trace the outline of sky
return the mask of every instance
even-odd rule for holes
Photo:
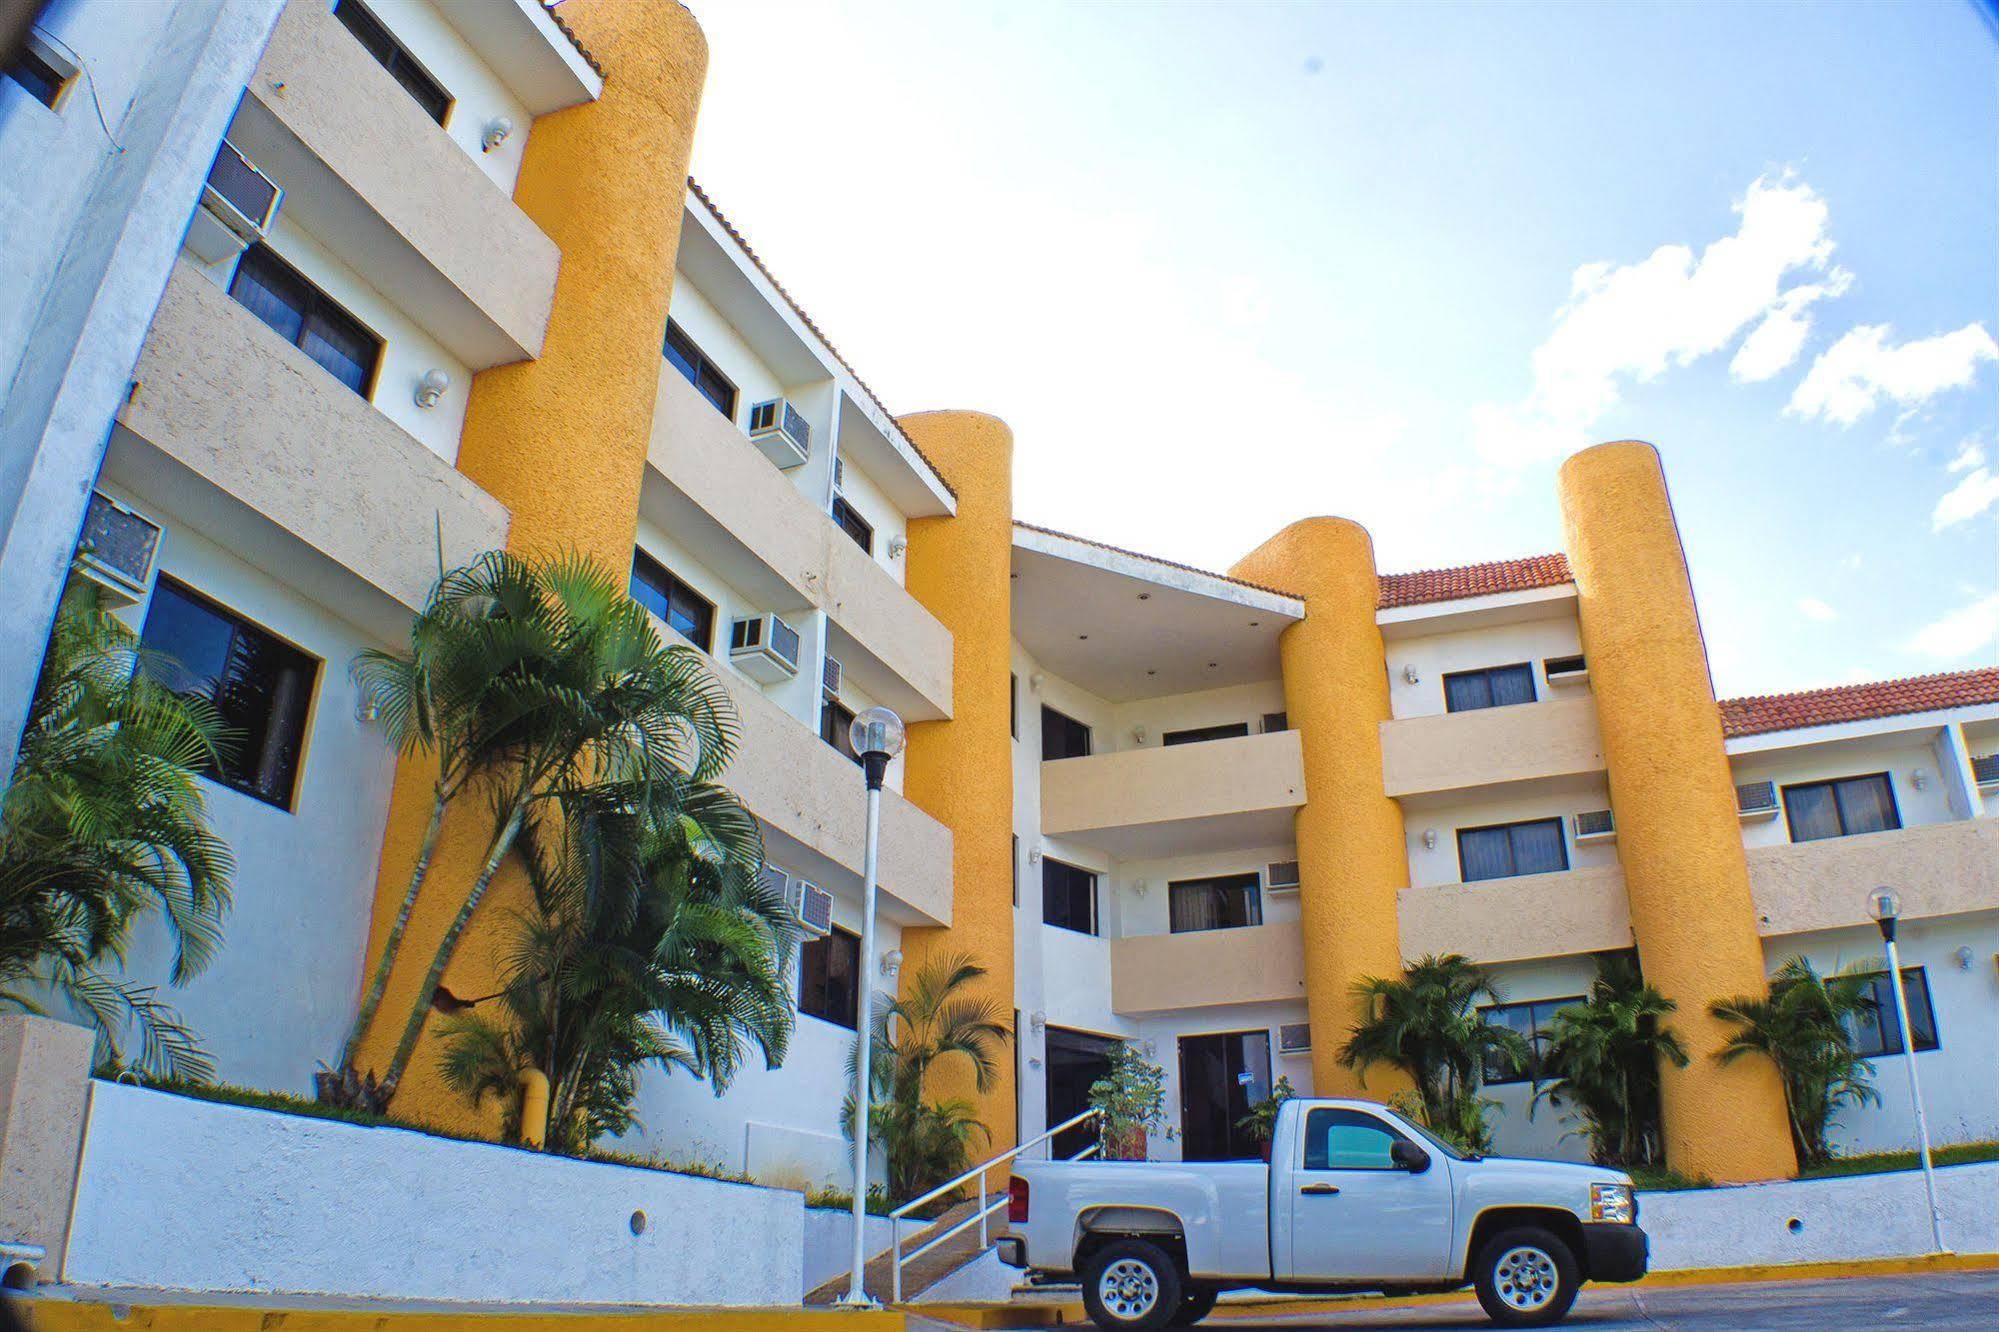
[[[1061,4],[1022,0],[691,0],[712,48],[694,174],[892,412],[971,407],[1003,417],[1015,432],[1015,509],[1021,519],[1220,571],[1289,521],[1324,512],[1366,524],[1385,573],[1559,550],[1555,470],[1566,454],[1601,440],[1642,437],[1661,448],[1720,693],[1729,697],[1999,662],[1999,27],[1971,0],[1881,4]]]

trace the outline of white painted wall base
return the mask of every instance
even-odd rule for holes
[[[804,1251],[801,1297],[836,1277],[849,1272],[852,1235],[852,1216],[850,1211],[825,1208],[805,1208],[803,1237]],[[870,1261],[886,1251],[890,1242],[890,1223],[886,1218],[869,1215],[866,1227],[866,1251]]]
[[[947,1276],[914,1298],[914,1304],[955,1303],[1006,1303],[1011,1299],[1014,1288],[1022,1275],[1019,1271],[1000,1262],[996,1250],[989,1251]]]

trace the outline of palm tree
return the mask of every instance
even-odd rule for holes
[[[1485,1102],[1478,1097],[1479,1074],[1489,1054],[1520,1067],[1530,1051],[1518,1033],[1488,1020],[1476,1005],[1481,998],[1497,1003],[1502,997],[1488,975],[1463,954],[1427,955],[1410,964],[1400,979],[1362,978],[1352,989],[1365,1014],[1339,1053],[1342,1064],[1361,1073],[1382,1062],[1405,1072],[1414,1084],[1416,1105],[1428,1126],[1478,1151],[1490,1144],[1484,1118]]]
[[[1633,953],[1600,954],[1597,975],[1584,1002],[1558,1010],[1552,1021],[1548,1048],[1538,1071],[1535,1099],[1573,1106],[1596,1163],[1631,1167],[1657,1164],[1663,1159],[1659,1133],[1661,1064],[1685,1068],[1690,1060],[1678,1035],[1663,1024],[1677,1006],[1644,980]]]
[[[911,1199],[967,1169],[975,1139],[990,1139],[989,1129],[976,1119],[973,1103],[959,1098],[937,1101],[926,1099],[926,1082],[932,1070],[942,1063],[969,1064],[979,1092],[989,1091],[999,1073],[997,1059],[1011,1035],[1007,1010],[992,999],[963,993],[988,973],[967,955],[934,958],[907,980],[905,996],[879,998],[872,1020],[870,1136],[884,1147],[890,1200]],[[851,1092],[843,1102],[842,1115],[848,1138],[853,1138],[855,1109]],[[859,1054],[857,1040],[847,1060],[850,1084]]]
[[[527,867],[532,903],[514,917],[498,995],[504,1021],[471,1010],[457,1014],[445,1028],[444,1079],[475,1104],[492,1092],[507,1106],[507,1135],[521,1136],[516,1088],[531,1067],[547,1075],[550,1089],[547,1149],[574,1153],[633,1127],[638,1077],[648,1064],[705,1077],[720,1095],[742,1066],[747,1046],[759,1049],[767,1067],[782,1063],[794,1014],[785,978],[795,929],[785,903],[760,877],[762,850],[756,822],[725,789],[703,785],[661,812],[645,806],[633,788],[591,792],[564,800],[559,817],[526,822],[517,848]]]
[[[132,927],[139,918],[157,909],[174,944],[170,982],[183,985],[203,969],[219,942],[234,862],[228,847],[210,830],[199,776],[216,768],[233,740],[210,700],[170,689],[165,660],[141,647],[132,631],[100,607],[93,588],[78,583],[61,605],[28,716],[12,780],[0,805],[0,1005],[39,1012],[37,993],[61,996],[96,1027],[103,1061],[124,1065],[123,1034],[132,1027],[141,1045],[133,1067],[150,1075],[206,1079],[214,1067],[172,1007],[159,999],[156,988],[113,978],[105,967],[123,963]]]
[[[1802,1164],[1820,1164],[1833,1155],[1826,1134],[1842,1106],[1879,1103],[1872,1085],[1870,1064],[1855,1053],[1850,1025],[1855,1018],[1876,1008],[1872,993],[1873,975],[1863,963],[1829,975],[1818,972],[1806,958],[1793,956],[1771,978],[1768,996],[1741,996],[1711,1003],[1712,1015],[1736,1025],[1736,1031],[1715,1057],[1724,1065],[1753,1054],[1770,1058],[1783,1080],[1794,1143]]]

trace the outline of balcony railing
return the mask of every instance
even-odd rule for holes
[[[1767,936],[1867,924],[1866,897],[1871,889],[1886,884],[1901,894],[1903,918],[1911,919],[1991,909],[1999,902],[1999,820],[1987,818],[1924,825],[1896,830],[1754,848],[1747,855],[1761,932]]]
[[[1633,940],[1623,872],[1618,866],[1598,866],[1553,873],[1404,889],[1398,894],[1400,941],[1405,958],[1435,953],[1460,953],[1484,964],[1570,955],[1630,947]]]

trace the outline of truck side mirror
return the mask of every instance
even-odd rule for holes
[[[1399,1139],[1391,1143],[1391,1161],[1398,1168],[1413,1174],[1420,1174],[1427,1170],[1431,1163],[1429,1154],[1413,1142]]]

